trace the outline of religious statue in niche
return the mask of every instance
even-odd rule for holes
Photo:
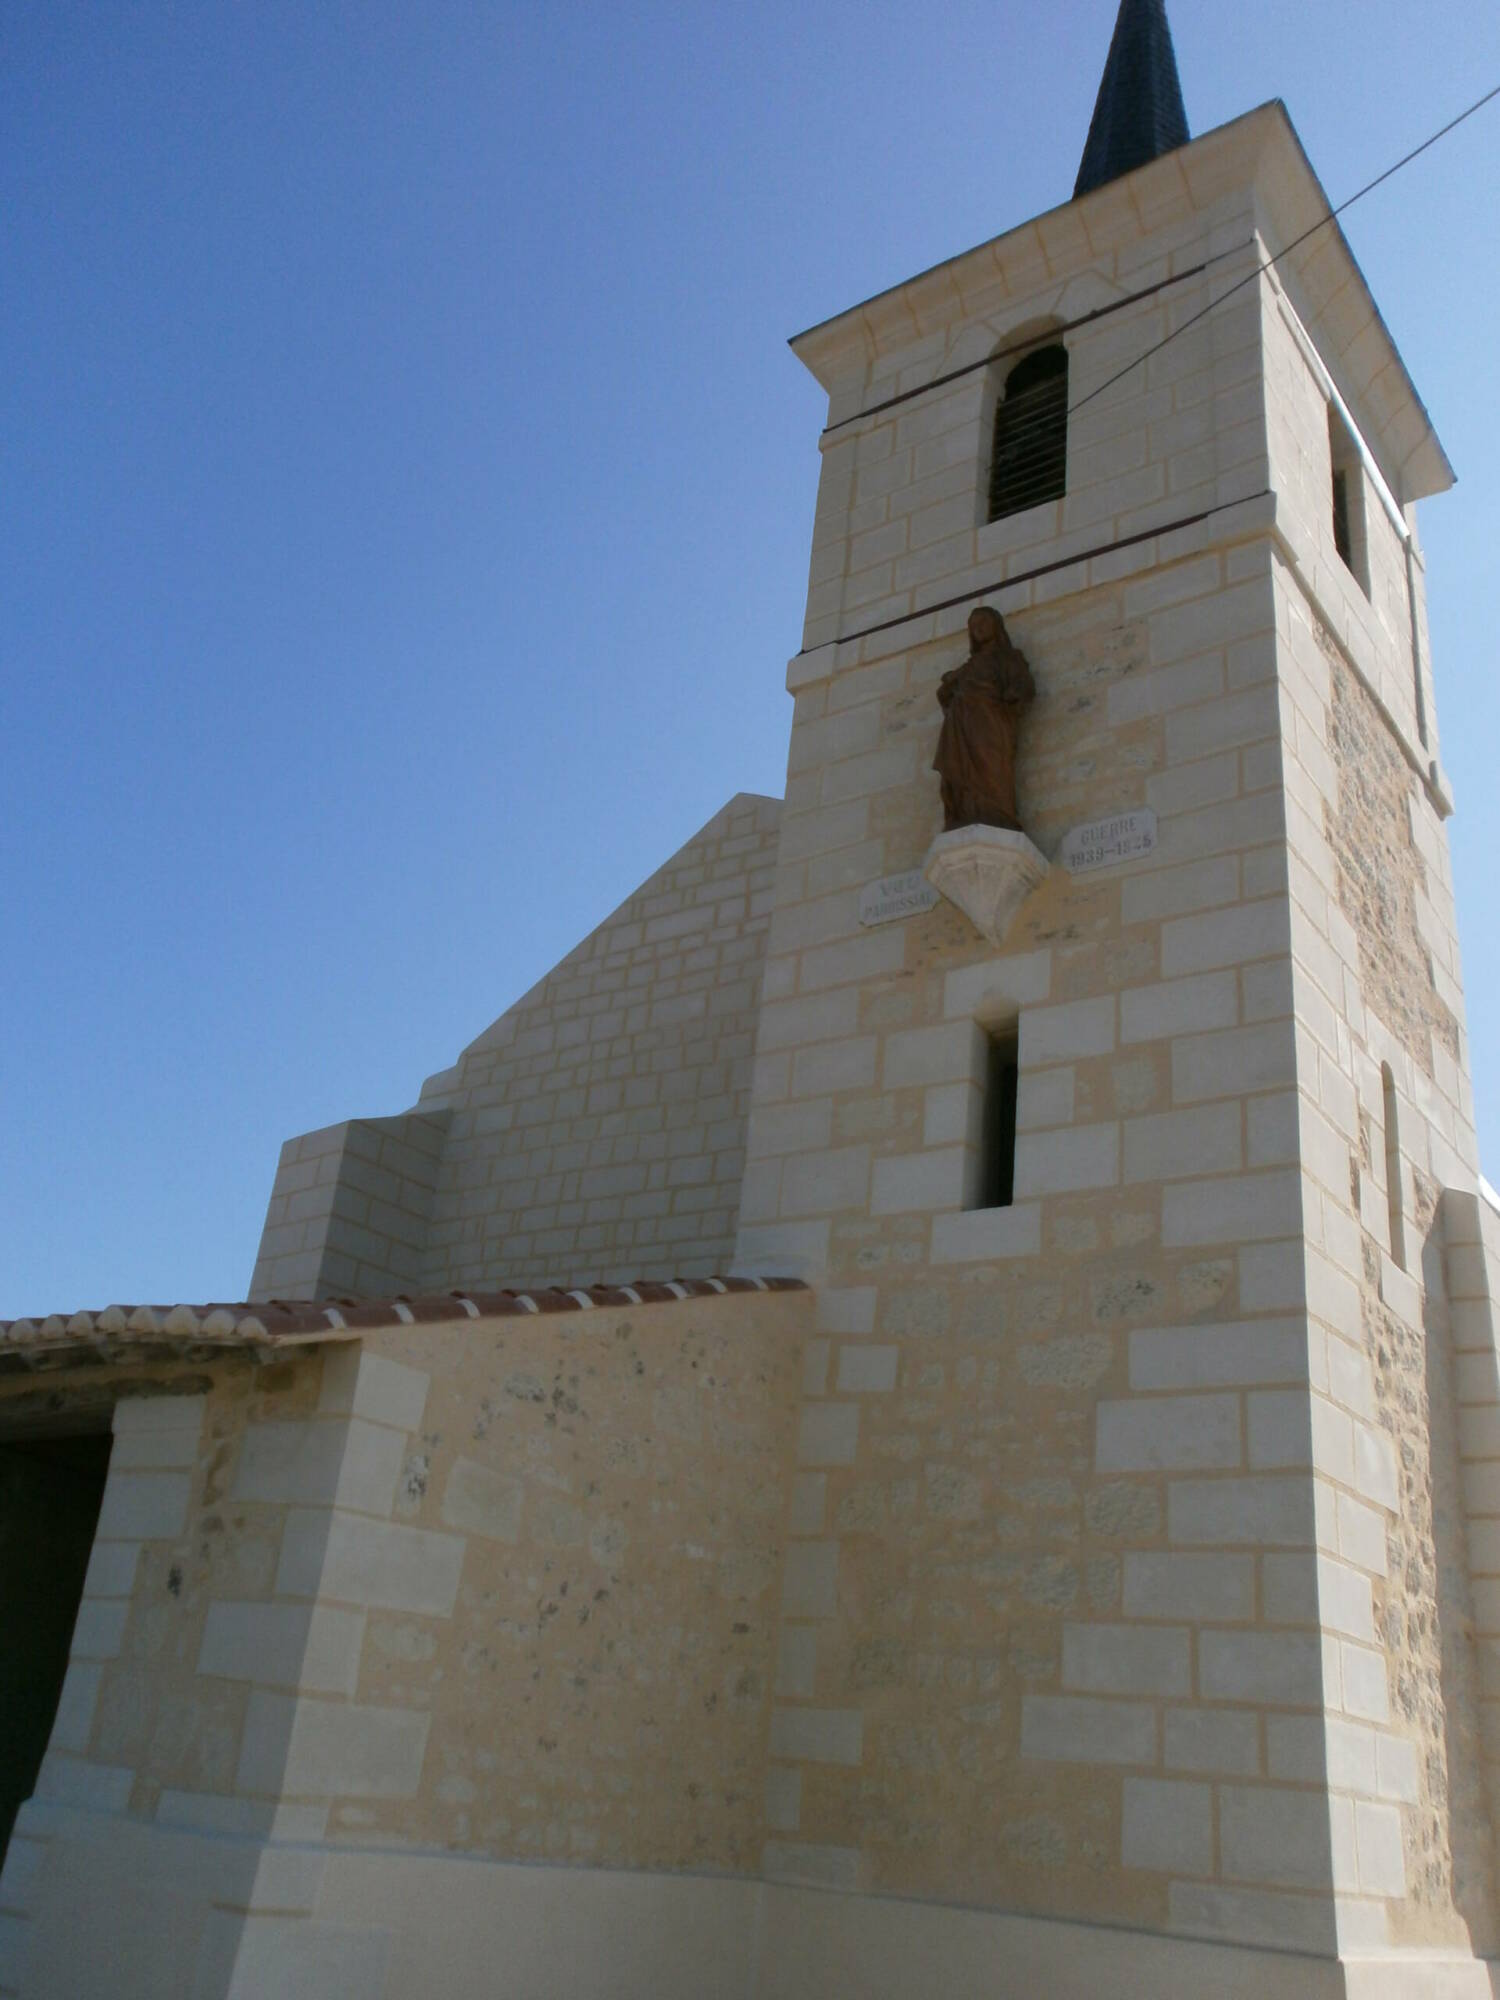
[[[944,673],[936,691],[943,718],[933,765],[940,778],[945,833],[975,824],[1020,831],[1016,792],[1017,745],[1022,714],[1035,698],[1035,685],[1026,657],[1010,640],[1000,613],[991,606],[979,606],[970,614],[967,624],[971,653],[961,665]]]

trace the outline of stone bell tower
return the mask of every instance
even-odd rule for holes
[[[1190,140],[1161,0],[1123,0],[1074,199],[799,335],[792,348],[829,392],[803,644],[787,671],[795,705],[739,1234],[740,1269],[814,1278],[820,1330],[807,1349],[771,1750],[769,1874],[866,1893],[847,1907],[849,1963],[932,1972],[903,1899],[996,1913],[995,1948],[1029,1952],[1037,1992],[1093,1991],[1079,1968],[1108,1964],[1132,1991],[1346,1993],[1412,1993],[1416,1966],[1444,1965],[1445,1993],[1491,1991],[1472,1957],[1496,1946],[1491,1735],[1500,1461],[1477,1169],[1415,503],[1451,485],[1450,466],[1337,223],[1280,102]],[[966,654],[976,606],[999,610],[1037,686],[1018,738],[1019,816],[1041,878],[988,928],[936,888],[938,683]],[[1018,1916],[1122,1927],[1101,1961],[1098,1934]]]

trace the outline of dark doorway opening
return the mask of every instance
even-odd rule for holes
[[[0,1675],[0,1858],[5,1853],[17,1810],[32,1794],[54,1720],[102,1498],[112,1438],[106,1434],[0,1440]]]

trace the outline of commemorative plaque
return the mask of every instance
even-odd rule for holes
[[[1137,808],[1073,828],[1064,836],[1056,858],[1071,873],[1076,874],[1123,863],[1153,851],[1156,845],[1156,814],[1151,808]]]
[[[920,868],[882,878],[866,885],[860,895],[858,915],[861,925],[871,926],[899,920],[928,911],[939,901],[939,894],[927,881]]]

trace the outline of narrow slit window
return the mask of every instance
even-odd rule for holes
[[[1348,477],[1347,469],[1334,466],[1332,477],[1333,525],[1336,550],[1346,567],[1352,568],[1352,549],[1349,516]]]
[[[1370,593],[1364,505],[1364,471],[1357,443],[1332,403],[1327,410],[1331,468],[1332,529],[1336,552],[1367,597]]]
[[[1393,1072],[1389,1064],[1384,1064],[1381,1072],[1382,1080],[1386,1185],[1389,1225],[1390,1253],[1393,1261],[1403,1271],[1407,1268],[1402,1197],[1401,1160],[1397,1103]]]
[[[1014,1032],[989,1036],[987,1042],[977,1208],[1002,1208],[1012,1205],[1014,1185],[1018,1078],[1017,1038]]]
[[[1066,348],[1057,343],[1031,351],[1007,373],[995,415],[989,489],[989,521],[994,521],[1065,494],[1066,473],[1068,358]]]

